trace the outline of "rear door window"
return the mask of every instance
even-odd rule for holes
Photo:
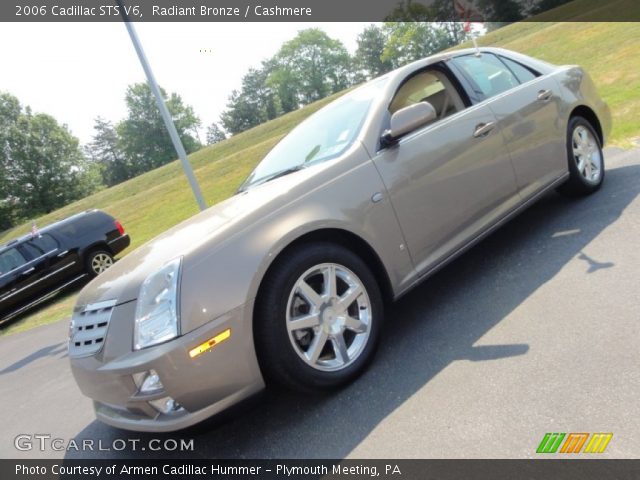
[[[34,247],[41,252],[40,255],[46,254],[57,249],[59,245],[57,241],[49,234],[43,234],[28,241],[27,244]]]
[[[534,79],[540,76],[519,63],[502,56],[500,56],[500,60],[505,63],[510,70],[515,74],[520,83],[525,83]]]
[[[481,56],[471,55],[460,56],[453,59],[454,64],[461,69],[464,73],[472,82],[476,93],[480,94],[487,98],[493,97],[520,85],[520,82],[514,73],[501,61],[494,54],[483,53]]]

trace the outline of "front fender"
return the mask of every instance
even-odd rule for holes
[[[281,252],[296,239],[313,231],[330,228],[344,230],[360,237],[376,251],[388,274],[393,291],[397,291],[413,278],[414,270],[400,228],[377,170],[361,147],[360,158],[338,174],[330,168],[318,175],[326,175],[326,181],[315,182],[318,186],[303,193],[306,185],[300,185],[300,192],[290,191],[292,201],[268,213],[214,247],[204,244],[186,257],[181,282],[181,314],[182,334],[187,333],[224,313],[253,300],[256,296],[266,272]],[[375,193],[383,193],[383,199],[375,204],[371,199]]]

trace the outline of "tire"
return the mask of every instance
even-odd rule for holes
[[[95,250],[90,252],[86,259],[85,268],[88,275],[93,278],[104,272],[104,271],[112,266],[114,262],[114,257],[110,252],[101,249],[99,250]]]
[[[592,125],[584,117],[575,116],[570,119],[567,131],[567,150],[568,166],[570,175],[568,181],[557,190],[561,193],[568,196],[586,196],[599,190],[604,180],[605,172],[604,156],[602,150],[602,146],[598,136]]]
[[[267,275],[257,301],[254,322],[254,336],[259,362],[268,383],[272,381],[291,389],[306,392],[335,389],[352,381],[364,371],[375,353],[383,320],[384,310],[380,289],[373,274],[362,259],[346,248],[332,243],[320,242],[301,246],[286,254]],[[329,291],[327,286],[334,284],[324,279],[335,278],[335,289]],[[293,323],[306,317],[306,327]]]

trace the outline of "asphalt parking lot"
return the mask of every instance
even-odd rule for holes
[[[389,308],[381,346],[373,366],[356,383],[333,395],[312,397],[274,391],[228,416],[200,428],[166,436],[120,432],[94,420],[91,402],[80,394],[71,376],[66,355],[66,321],[0,338],[0,396],[3,404],[0,458],[84,457],[95,458],[109,457],[308,458],[524,458],[536,456],[535,450],[546,432],[613,432],[613,438],[602,458],[639,458],[640,449],[640,150],[624,151],[608,150],[606,182],[600,193],[584,199],[569,200],[552,193]],[[92,439],[108,445],[116,438],[194,438],[195,452],[71,451],[19,451],[13,446],[16,435],[37,433],[65,439]]]

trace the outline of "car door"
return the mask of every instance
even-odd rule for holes
[[[518,203],[519,199],[513,167],[493,112],[487,105],[469,106],[461,103],[462,92],[449,80],[452,72],[442,69],[439,74],[434,71],[441,85],[427,88],[430,93],[425,100],[434,99],[433,105],[438,114],[438,120],[404,136],[396,144],[380,150],[373,159],[385,183],[419,275],[426,273],[477,235],[490,224],[501,217]],[[408,77],[396,92],[389,105],[391,110],[399,97],[408,97],[402,90],[414,81]],[[448,112],[442,112],[451,103],[460,105]]]
[[[0,319],[4,317],[22,304],[30,298],[34,272],[25,257],[18,248],[14,246],[0,252]]]
[[[35,288],[40,292],[54,290],[63,285],[69,275],[73,274],[72,268],[73,264],[70,252],[62,249],[60,241],[49,233],[42,233],[34,237],[23,243],[22,247],[35,263],[34,267],[39,270],[39,285]]]
[[[513,163],[519,189],[523,198],[529,197],[567,172],[566,151],[566,133],[564,124],[559,121],[559,100],[556,81],[549,75],[544,76],[524,65],[502,55],[484,53],[480,55],[465,55],[454,58],[451,63],[466,77],[476,94],[483,99],[495,115]]]
[[[23,295],[28,296],[31,301],[46,289],[46,282],[49,271],[49,260],[42,250],[32,248],[27,240],[16,247],[27,260],[26,269],[23,274],[30,279],[29,287],[23,291]]]

